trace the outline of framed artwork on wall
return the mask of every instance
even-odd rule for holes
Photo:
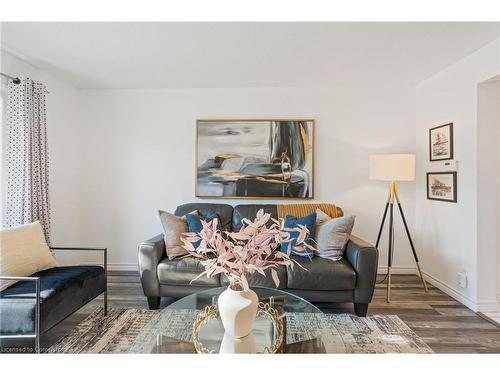
[[[457,172],[427,172],[427,199],[443,201],[457,203]]]
[[[447,124],[432,128],[429,131],[429,147],[430,161],[436,161],[449,160],[453,159],[453,123]]]
[[[196,132],[196,163],[195,196],[203,198],[284,198],[313,199],[314,182],[314,120],[293,119],[245,120],[224,120],[203,119],[197,121]]]

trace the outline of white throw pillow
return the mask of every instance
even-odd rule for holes
[[[315,234],[316,246],[319,252],[319,256],[336,261],[340,260],[343,256],[344,251],[353,227],[355,218],[354,216],[344,216],[336,218],[332,218],[319,209],[316,210],[317,216]]]
[[[57,262],[50,251],[45,239],[41,225],[38,221],[33,223],[6,229],[0,230],[0,275],[5,276],[30,276],[37,272],[57,266]],[[8,281],[2,280],[0,283],[0,291],[5,289],[18,281]]]
[[[318,208],[316,211],[317,219],[316,217],[315,228],[315,229],[317,233],[317,229],[324,224],[332,219],[330,216],[320,209]]]

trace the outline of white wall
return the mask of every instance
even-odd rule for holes
[[[497,280],[497,289],[496,293],[497,301],[498,306],[497,309],[500,313],[500,241],[498,235],[500,232],[500,80],[496,81],[497,89],[497,149],[497,181],[496,185],[497,193],[497,227],[496,231],[497,235],[497,270],[496,274]]]
[[[264,118],[303,117],[316,119],[315,201],[333,202],[342,207],[347,214],[358,215],[354,231],[368,241],[375,241],[389,186],[384,183],[368,181],[368,155],[372,153],[403,152],[414,153],[414,87],[396,86],[386,87],[367,83],[327,89],[290,88],[270,89],[197,89],[173,90],[83,90],[81,95],[83,106],[81,201],[82,237],[86,242],[108,246],[110,250],[110,263],[113,268],[135,268],[137,261],[137,247],[140,242],[162,231],[157,215],[157,209],[174,210],[177,205],[194,201],[194,180],[195,122],[197,118]],[[395,263],[396,267],[414,266],[402,225],[398,218]],[[402,200],[411,229],[414,229],[414,183],[402,183],[400,187]],[[386,264],[386,241],[381,246],[380,264]],[[219,200],[223,203],[252,203],[246,200],[235,201]]]
[[[477,89],[478,93],[477,110],[477,142],[478,146],[477,173],[477,262],[476,268],[478,273],[477,290],[477,302],[483,312],[497,311],[496,294],[497,219],[497,173],[497,140],[496,136],[497,130],[497,84],[494,80],[478,84]]]
[[[13,76],[26,76],[44,82],[50,92],[47,96],[47,113],[50,173],[50,188],[49,192],[51,200],[52,240],[53,245],[76,245],[81,244],[80,227],[80,150],[76,147],[80,134],[80,97],[79,90],[67,85],[60,80],[30,65],[24,61],[1,49],[1,71]]]
[[[485,275],[478,271],[485,257],[477,243],[485,237],[478,238],[477,230],[482,228],[478,215],[478,208],[484,203],[480,199],[488,197],[478,197],[478,163],[487,162],[483,154],[487,149],[481,147],[478,136],[478,84],[499,74],[500,70],[500,40],[496,40],[418,85],[416,92],[416,138],[417,162],[416,209],[417,246],[423,250],[422,263],[423,268],[433,283],[473,309],[478,309],[482,303],[490,302],[491,296],[481,295],[479,285],[483,286],[492,280],[481,280]],[[439,164],[428,162],[428,128],[450,122],[454,122],[454,147],[455,159],[459,161],[458,180],[458,204],[426,200],[426,185],[425,172],[439,168]],[[457,272],[463,269],[467,271],[470,285],[465,290],[458,285]]]

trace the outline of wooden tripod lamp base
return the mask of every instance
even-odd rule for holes
[[[379,245],[388,210],[389,212],[389,230],[388,253],[387,280],[387,302],[391,302],[391,272],[394,249],[394,204],[397,204],[411,248],[419,275],[426,293],[428,292],[428,288],[420,266],[418,257],[411,237],[399,198],[397,181],[413,181],[415,178],[415,155],[411,154],[387,154],[383,155],[370,155],[370,179],[379,180],[390,181],[389,193],[377,238],[376,245],[377,249]]]

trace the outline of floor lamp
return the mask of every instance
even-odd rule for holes
[[[415,181],[415,154],[383,154],[381,155],[370,155],[369,175],[370,179],[375,180],[389,181],[389,193],[377,238],[376,247],[378,248],[388,210],[389,212],[389,233],[387,281],[387,302],[391,302],[391,274],[392,262],[394,251],[394,215],[393,213],[394,203],[397,203],[404,226],[411,248],[422,283],[426,292],[429,292],[419,264],[419,260],[410,234],[399,198],[397,185],[398,181]]]

